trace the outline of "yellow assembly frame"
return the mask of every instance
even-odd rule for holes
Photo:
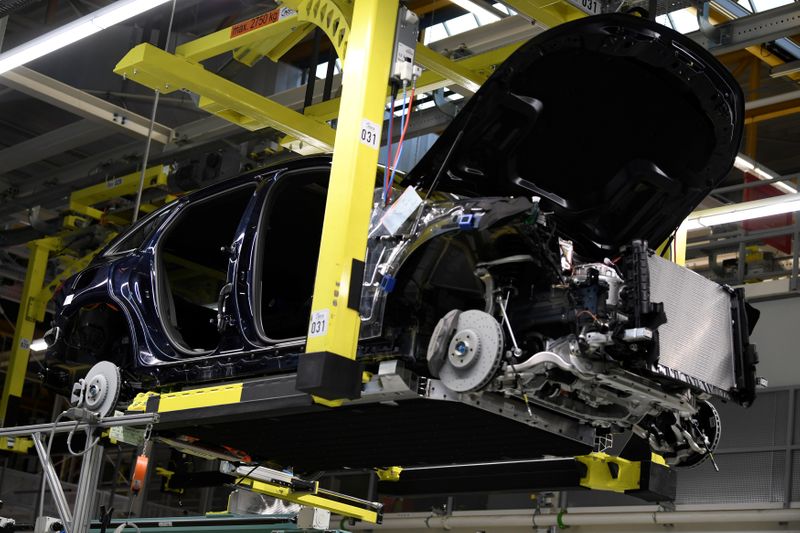
[[[340,108],[347,111],[339,116],[321,243],[312,304],[312,316],[322,316],[327,323],[314,335],[308,335],[306,353],[326,353],[351,359],[355,359],[361,321],[358,309],[347,306],[353,290],[360,296],[362,279],[350,279],[355,271],[353,265],[365,259],[369,221],[375,183],[386,96],[399,2],[395,0],[356,0],[347,51],[343,67],[343,91]],[[331,406],[340,405],[343,399],[315,397],[315,401]],[[374,135],[371,141],[366,137]]]
[[[235,484],[246,487],[255,492],[283,500],[310,507],[326,510],[344,517],[352,518],[371,523],[378,523],[380,515],[376,511],[363,508],[330,498],[318,492],[318,482],[314,484],[315,488],[309,492],[297,492],[286,486],[254,480],[247,478],[239,478]]]
[[[33,339],[36,323],[44,320],[47,306],[55,290],[64,280],[85,268],[102,248],[117,234],[110,230],[99,247],[80,257],[70,257],[66,262],[65,268],[46,285],[44,284],[50,253],[68,248],[70,231],[65,231],[57,235],[31,241],[28,245],[30,252],[20,303],[4,385],[0,397],[0,426],[3,426],[12,397],[20,397],[24,384],[30,357],[30,345]],[[70,195],[69,202],[71,211],[95,220],[102,220],[104,213],[91,206],[124,195],[136,193],[141,175],[137,172],[123,176],[112,178],[103,183],[75,191]],[[144,189],[165,187],[170,170],[168,166],[158,165],[146,169]],[[74,223],[75,217],[66,217],[65,224]]]

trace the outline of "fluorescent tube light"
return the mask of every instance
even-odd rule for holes
[[[779,175],[760,165],[743,154],[740,154],[735,157],[734,167],[744,172],[747,172],[756,177],[763,180],[769,181],[777,179]],[[796,188],[785,182],[777,182],[770,184],[784,193],[793,194],[799,192]]]
[[[165,3],[170,0],[121,0],[114,3],[1,54],[0,55],[0,74],[1,74],[60,49],[114,25],[138,15]]]
[[[800,211],[800,194],[779,196],[700,211],[689,216],[683,225],[687,230],[700,229],[725,224],[739,222],[776,215]]]
[[[494,13],[480,5],[476,3],[471,0],[450,0],[452,3],[457,5],[465,10],[469,12],[480,16],[489,17],[499,21],[499,18],[496,13]]]
[[[738,169],[744,171],[749,171],[755,168],[754,164],[746,159],[742,155],[737,155],[735,159],[734,166]]]
[[[47,342],[42,338],[36,339],[32,341],[29,347],[31,351],[36,352],[40,352],[45,351],[48,347]]]

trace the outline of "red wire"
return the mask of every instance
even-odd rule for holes
[[[393,93],[392,95],[390,109],[387,149],[387,166],[385,170],[384,181],[384,192],[385,190],[388,198],[388,191],[387,191],[390,173],[391,173],[392,151],[392,144],[393,122],[395,103],[395,98]]]
[[[407,108],[407,114],[403,130],[401,134],[400,138],[398,142],[398,148],[392,168],[396,168],[399,161],[399,157],[402,145],[403,145],[407,130],[409,126],[411,114],[411,111],[415,94],[415,86],[412,86],[412,88]],[[392,191],[390,187],[387,193],[387,202],[391,199]]]

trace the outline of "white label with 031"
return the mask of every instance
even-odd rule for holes
[[[379,126],[375,123],[367,119],[362,119],[359,137],[360,142],[375,149],[379,149],[379,137],[380,133]]]
[[[601,0],[568,0],[569,3],[588,14],[592,15],[601,14],[603,6]]]
[[[330,318],[330,313],[329,309],[324,309],[312,313],[309,326],[308,337],[310,338],[323,336],[327,334]]]

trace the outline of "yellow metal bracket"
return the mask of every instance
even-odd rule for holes
[[[33,447],[34,443],[32,439],[28,437],[5,437],[0,440],[0,450],[8,452],[23,454],[27,453],[30,448]]]
[[[183,391],[160,393],[150,391],[138,394],[127,408],[127,412],[145,412],[149,401],[154,398],[157,400],[157,407],[151,412],[165,413],[207,407],[212,407],[235,404],[241,401],[244,383],[238,382],[227,384]]]
[[[351,23],[353,12],[353,0],[283,0],[283,4],[297,10],[299,20],[312,23],[323,30],[331,41],[340,59],[346,57],[346,51],[351,30]],[[388,9],[391,2],[386,2],[384,16],[392,19],[396,16],[395,12]]]
[[[182,494],[184,493],[184,489],[175,489],[170,487],[170,483],[173,476],[174,476],[175,472],[162,467],[156,467],[156,475],[162,478],[162,491],[171,493]]]
[[[580,485],[591,489],[624,493],[623,492],[640,488],[641,468],[641,463],[637,461],[632,461],[600,452],[594,452],[587,455],[574,457],[576,460],[586,466],[586,475],[580,479]]]
[[[297,492],[286,486],[254,480],[247,478],[240,478],[236,481],[236,485],[248,487],[252,491],[283,500],[311,507],[323,509],[342,516],[356,519],[371,523],[379,523],[379,513],[373,510],[363,508],[334,499],[328,498],[319,493],[318,483],[314,483],[314,489],[308,492]]]
[[[401,473],[403,468],[399,466],[392,466],[385,468],[376,468],[375,471],[380,481],[395,482],[399,481]]]
[[[178,46],[175,53],[192,61],[198,62],[232,50],[234,58],[241,63],[251,66],[264,56],[276,61],[317,27],[321,28],[329,38],[339,57],[344,57],[349,36],[352,13],[352,0],[284,0],[282,6],[235,24],[206,36]]]

